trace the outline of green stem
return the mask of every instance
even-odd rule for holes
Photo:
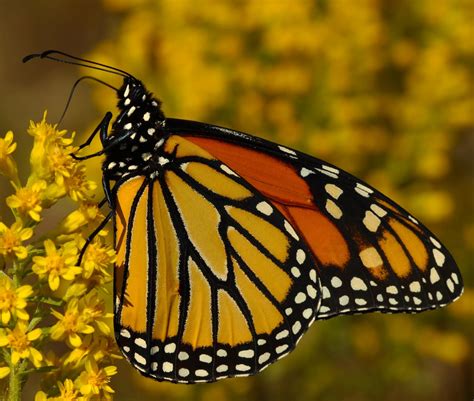
[[[19,369],[21,368],[18,366],[11,365],[10,367],[11,369],[9,377],[9,378],[8,401],[21,401],[21,379]]]

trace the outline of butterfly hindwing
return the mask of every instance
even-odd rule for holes
[[[281,212],[264,198],[262,194],[224,163],[193,143],[177,136],[172,136],[165,141],[157,159],[162,166],[162,174],[151,176],[136,175],[128,177],[116,186],[116,244],[118,255],[116,271],[116,306],[115,321],[117,340],[126,357],[144,374],[155,378],[181,382],[212,381],[223,377],[254,374],[293,349],[298,340],[315,318],[321,297],[316,268],[310,255],[310,250]]]

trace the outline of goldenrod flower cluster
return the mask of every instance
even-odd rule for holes
[[[7,132],[0,143],[0,178],[11,183],[11,193],[5,200],[13,216],[0,216],[0,379],[8,380],[8,400],[21,400],[21,388],[30,373],[40,369],[43,375],[42,390],[37,392],[35,401],[62,400],[98,401],[111,399],[113,393],[109,379],[117,372],[112,360],[118,357],[111,333],[111,314],[107,310],[104,299],[109,296],[107,284],[111,282],[111,271],[116,253],[106,242],[107,231],[102,231],[87,248],[80,264],[79,256],[85,244],[85,238],[103,218],[93,194],[97,184],[86,177],[85,167],[71,156],[78,149],[73,144],[74,135],[47,123],[45,113],[41,122],[30,122],[28,132],[33,138],[33,146],[30,155],[30,172],[20,169],[14,157],[17,146],[12,131]],[[66,198],[74,201],[74,209],[52,229],[42,220],[45,209],[60,209],[56,203]]]

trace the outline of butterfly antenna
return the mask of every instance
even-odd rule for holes
[[[131,74],[124,71],[120,69],[100,63],[85,59],[70,55],[66,53],[56,50],[48,50],[41,53],[37,53],[28,55],[24,57],[22,61],[25,63],[33,59],[38,58],[44,59],[44,58],[55,61],[89,68],[110,73],[130,78],[135,79]],[[53,55],[57,55],[65,57],[71,59],[71,60],[66,59],[57,57],[53,57]]]
[[[111,85],[106,82],[94,77],[90,76],[84,76],[78,79],[77,79],[73,86],[71,90],[63,112],[58,123],[58,125],[60,125],[68,109],[74,93],[79,83],[84,80],[89,79],[95,81],[104,85],[117,92],[118,92],[118,89],[112,85]]]

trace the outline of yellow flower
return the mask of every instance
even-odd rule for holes
[[[100,237],[98,235],[96,238],[86,249],[82,263],[83,271],[82,275],[85,279],[89,279],[96,274],[104,278],[102,281],[109,281],[111,277],[108,270],[115,261],[116,257],[114,249],[110,246],[104,245]]]
[[[2,367],[4,366],[0,367],[0,379],[2,379],[9,375],[10,371],[10,368],[8,366]]]
[[[27,247],[23,246],[22,242],[27,240],[32,237],[34,231],[30,228],[23,228],[21,222],[16,221],[9,229],[5,224],[0,221],[0,255],[3,255],[7,257],[11,257],[15,256],[19,259],[24,259],[28,256]]]
[[[4,138],[0,138],[0,173],[16,181],[18,177],[17,166],[15,162],[10,155],[16,150],[17,144],[13,142],[13,131],[8,131]]]
[[[8,276],[1,274],[0,277],[0,303],[1,321],[4,326],[9,322],[12,315],[17,317],[22,320],[29,320],[29,315],[24,309],[27,305],[26,299],[34,293],[30,285],[25,285],[18,288],[13,288],[12,281]]]
[[[82,394],[88,397],[95,395],[101,395],[100,400],[107,400],[111,399],[111,394],[115,392],[109,385],[110,377],[117,373],[117,368],[114,366],[108,366],[103,368],[99,368],[95,360],[90,358],[86,360],[85,369],[75,381],[76,386],[77,386]]]
[[[42,330],[38,328],[28,332],[27,326],[25,322],[19,321],[13,330],[9,329],[3,330],[0,336],[0,347],[8,346],[11,350],[11,361],[14,365],[18,363],[19,360],[28,358],[32,362],[35,367],[40,367],[43,356],[37,349],[32,346],[32,342],[40,338],[42,334]]]
[[[60,181],[64,186],[67,193],[70,198],[75,201],[82,201],[86,199],[90,198],[92,192],[97,186],[95,182],[87,179],[86,173],[86,169],[84,165],[75,164],[70,170],[68,175],[63,177]]]
[[[121,355],[118,351],[117,345],[114,339],[110,336],[96,335],[95,332],[93,336],[87,336],[79,347],[74,348],[70,353],[63,361],[63,365],[74,364],[74,366],[78,366],[85,357],[89,356],[99,362],[102,358],[122,359]]]
[[[42,391],[37,392],[35,396],[35,401],[85,401],[85,398],[81,395],[77,389],[75,389],[73,381],[69,379],[65,379],[64,383],[60,382],[56,383],[59,390],[59,396],[53,397],[47,397],[46,393]]]
[[[87,321],[91,321],[96,325],[100,332],[106,335],[110,334],[111,331],[109,325],[105,322],[108,320],[114,315],[111,313],[107,313],[105,309],[105,305],[104,300],[100,298],[96,292],[92,292],[82,299],[82,312]]]
[[[73,364],[77,367],[82,360],[91,353],[93,352],[94,346],[94,336],[86,336],[83,340],[81,344],[73,349],[71,351],[63,360],[63,364],[66,365]]]
[[[101,214],[97,204],[89,202],[84,202],[80,204],[78,209],[70,213],[64,220],[61,225],[61,230],[66,233],[70,233],[74,232],[78,230],[85,225],[92,223],[96,223],[103,218],[103,215]]]
[[[31,186],[21,187],[17,187],[14,195],[9,196],[6,200],[8,206],[13,209],[17,209],[20,214],[25,215],[29,215],[34,221],[39,222],[40,220],[40,214],[42,210],[41,203],[42,192],[45,190],[47,185],[45,181],[41,180],[33,183]]]
[[[82,340],[78,333],[83,334],[90,334],[94,332],[94,328],[89,323],[88,316],[84,316],[82,312],[79,308],[78,299],[74,297],[68,304],[64,315],[63,315],[53,309],[52,314],[59,320],[51,329],[51,338],[54,340],[62,340],[63,338],[67,338],[67,340],[72,347],[78,347],[82,344]]]
[[[74,132],[70,138],[64,137],[67,132],[66,130],[57,131],[56,126],[46,123],[46,117],[47,113],[45,111],[42,121],[38,123],[31,122],[27,132],[34,137],[34,144],[30,156],[30,162],[32,169],[34,179],[40,178],[49,181],[57,181],[59,188],[48,188],[48,195],[50,199],[57,199],[65,195],[65,190],[61,183],[62,178],[69,176],[72,169],[77,162],[70,155],[74,152],[75,148],[71,146],[74,136]]]
[[[73,280],[75,276],[81,272],[81,268],[75,265],[78,257],[77,254],[77,248],[73,246],[69,246],[65,245],[58,251],[53,241],[48,239],[44,243],[44,247],[46,252],[46,256],[37,256],[33,257],[33,271],[41,278],[47,277],[48,279],[49,287],[54,291],[58,289],[60,282],[60,278],[67,280]]]

